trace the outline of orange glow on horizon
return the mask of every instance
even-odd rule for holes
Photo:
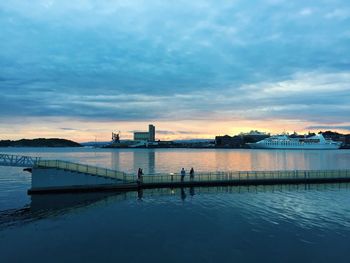
[[[213,139],[218,135],[236,135],[242,132],[248,132],[252,130],[257,130],[273,134],[279,134],[283,132],[287,132],[291,133],[295,131],[302,134],[309,132],[318,132],[319,130],[306,129],[305,127],[312,126],[318,124],[298,121],[272,120],[258,121],[246,120],[224,121],[202,120],[180,121],[171,122],[167,121],[129,122],[90,122],[84,121],[62,120],[53,121],[51,120],[31,120],[24,124],[3,125],[0,129],[1,135],[1,140],[16,140],[24,138],[28,139],[39,138],[60,138],[72,140],[77,142],[98,141],[111,141],[111,133],[120,131],[122,140],[133,138],[133,131],[147,131],[149,123],[156,125],[156,139],[165,140],[188,139]],[[336,129],[331,129],[343,133],[349,133],[349,131]]]

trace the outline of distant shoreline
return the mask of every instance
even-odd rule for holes
[[[78,143],[70,140],[55,138],[39,138],[35,139],[7,140],[0,140],[0,148],[23,148],[27,147],[40,148],[57,148],[80,147],[86,147],[106,149],[251,149],[246,143],[234,145],[216,145],[214,140],[207,140],[200,142],[187,141],[185,142],[163,142],[159,145],[153,145],[133,147],[131,145],[122,143],[120,144],[106,143],[108,142],[100,143]],[[346,144],[339,149],[350,149],[350,144]]]
[[[341,147],[338,149],[254,149],[247,147],[200,147],[188,147],[181,146],[177,147],[96,147],[94,148],[105,149],[213,149],[218,150],[216,149],[224,150],[228,150],[233,149],[238,150],[236,149],[247,150],[296,150],[296,151],[300,150],[304,150],[308,151],[315,150],[325,151],[330,150],[343,150],[350,149],[350,147]]]
[[[43,138],[38,138],[36,139],[24,139],[12,141],[13,140],[0,140],[0,147],[5,148],[10,148],[36,147],[58,148],[69,147],[83,147],[82,145],[76,142],[70,140],[55,138],[51,138],[47,139]]]

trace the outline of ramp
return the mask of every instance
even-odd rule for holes
[[[72,172],[82,173],[90,175],[121,180],[126,182],[135,181],[135,176],[122,172],[115,170],[103,168],[95,166],[88,165],[71,162],[67,161],[57,160],[40,160],[35,163],[35,168],[51,168],[63,170],[67,171]]]
[[[38,161],[39,163],[40,157],[23,156],[7,154],[0,154],[0,166],[4,166],[21,167],[31,167],[35,166]]]

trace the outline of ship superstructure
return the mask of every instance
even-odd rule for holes
[[[293,138],[286,135],[271,136],[271,137],[262,140],[255,143],[248,143],[249,146],[254,149],[339,149],[341,145],[341,142],[336,142],[332,140],[324,138],[323,134],[319,134],[309,137],[303,137]]]

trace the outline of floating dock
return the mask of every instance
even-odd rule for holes
[[[132,191],[142,189],[167,188],[201,187],[220,186],[245,186],[299,184],[312,184],[341,183],[350,182],[350,170],[304,170],[282,171],[261,171],[199,172],[195,173],[194,178],[190,178],[187,174],[182,182],[180,174],[154,174],[144,175],[141,182],[137,182],[136,175],[99,167],[58,160],[43,160],[40,158],[36,158],[21,156],[13,156],[0,154],[0,165],[27,167],[25,170],[32,172],[32,188],[28,190],[28,194],[39,194],[56,193],[79,192],[120,191]]]

